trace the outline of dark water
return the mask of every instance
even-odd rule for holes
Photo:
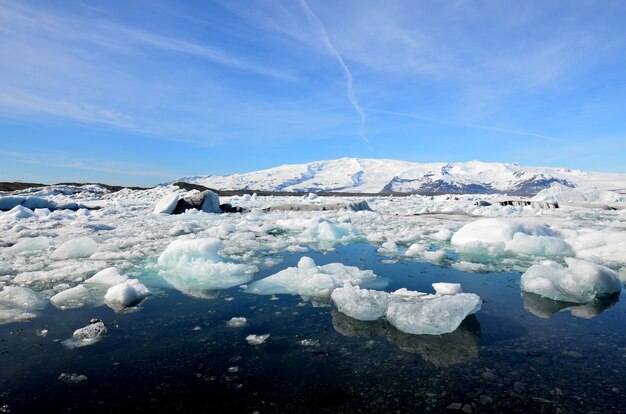
[[[0,412],[30,413],[35,412],[261,412],[465,412],[626,413],[626,307],[623,301],[612,300],[558,312],[567,305],[519,294],[519,274],[473,274],[413,261],[382,264],[371,246],[352,245],[327,254],[310,253],[318,265],[337,261],[373,270],[388,282],[387,291],[402,287],[431,292],[431,282],[461,282],[465,291],[479,294],[485,300],[481,311],[465,320],[457,331],[443,336],[419,336],[404,334],[382,321],[364,323],[347,317],[330,307],[303,301],[298,297],[281,295],[277,298],[244,294],[237,288],[215,293],[215,299],[196,299],[165,287],[143,303],[138,312],[118,314],[105,307],[61,311],[51,306],[35,322],[0,326]],[[87,324],[91,318],[100,318],[107,324],[108,334],[102,341],[87,347],[68,349],[58,341],[70,337],[74,330]],[[297,263],[300,254],[289,256],[276,268],[261,272],[260,278]],[[248,334],[271,334],[266,343],[257,346],[249,345],[245,339]],[[87,381],[70,383],[57,379],[62,372],[86,375]],[[245,316],[249,324],[238,329],[225,326],[232,316]],[[36,329],[49,328],[46,338],[35,335]],[[301,346],[303,339],[319,341],[317,346]]]

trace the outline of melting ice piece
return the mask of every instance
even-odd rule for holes
[[[452,295],[448,295],[405,297],[401,300],[391,300],[385,315],[389,323],[401,331],[412,334],[425,334],[436,335],[454,332],[467,316],[480,310],[482,302],[479,296],[469,293],[459,293]]]
[[[62,373],[58,376],[58,380],[65,383],[72,384],[76,384],[88,381],[88,377],[84,375],[75,373]]]
[[[163,197],[155,206],[152,213],[159,214],[172,214],[180,198],[177,193],[172,193],[174,194],[169,194]]]
[[[12,220],[29,218],[35,216],[35,213],[29,208],[18,205],[13,208],[7,212],[0,214],[0,219],[7,220]]]
[[[539,264],[531,266],[521,277],[521,287],[523,291],[534,293],[554,300],[577,303],[584,303],[592,301],[596,296],[601,297],[620,293],[621,285],[617,273],[606,267],[594,263],[572,258],[565,258],[567,268],[553,261],[545,261]]]
[[[43,308],[44,303],[35,292],[30,289],[16,286],[5,286],[0,293],[0,325],[8,323],[19,322],[24,322],[31,321],[36,318],[36,314],[30,311],[37,310]]]
[[[64,345],[70,348],[82,347],[91,345],[97,342],[103,338],[107,331],[105,324],[101,321],[97,319],[92,319],[89,325],[75,330],[71,338],[63,341]]]
[[[54,260],[62,260],[82,258],[88,257],[95,253],[97,249],[97,244],[91,237],[81,237],[67,241],[62,244],[51,254],[50,258]]]
[[[117,311],[139,304],[143,299],[147,297],[150,293],[148,289],[136,279],[129,279],[129,280],[111,287],[106,293],[104,299],[105,303],[111,308]]]
[[[6,249],[5,252],[14,255],[21,253],[42,250],[44,250],[49,247],[50,244],[48,238],[44,237],[37,237],[33,238],[26,238],[21,240],[14,245]]]
[[[60,292],[50,298],[50,302],[56,307],[61,309],[65,309],[78,308],[84,306],[87,301],[89,297],[88,291],[82,284],[76,286],[72,288],[67,289]]]
[[[436,294],[441,295],[452,295],[462,293],[462,289],[460,284],[456,283],[448,283],[441,282],[437,283],[433,283],[432,285],[435,290]]]
[[[237,328],[245,326],[247,323],[247,319],[244,317],[233,317],[228,321],[226,325],[229,327],[233,328]]]
[[[6,307],[7,308],[19,308],[25,310],[35,310],[43,308],[44,303],[38,295],[32,290],[27,288],[15,286],[5,286],[1,292],[0,290],[0,308]]]
[[[517,220],[491,218],[478,220],[465,225],[454,234],[451,239],[451,244],[457,248],[462,253],[479,256],[484,255],[495,255],[502,254],[506,250],[529,255],[548,257],[557,256],[574,256],[573,248],[560,237],[560,233],[543,224]]]
[[[317,220],[313,220],[309,227],[305,231],[301,233],[302,237],[313,242],[317,242],[322,249],[334,247],[337,244],[351,242],[360,238],[362,233],[359,230],[349,223],[335,223],[321,218]]]
[[[120,274],[119,270],[114,267],[109,267],[98,272],[93,276],[85,281],[84,283],[93,284],[99,284],[103,285],[112,286],[122,283],[128,280],[128,276]]]
[[[224,262],[218,254],[218,250],[221,245],[221,241],[213,238],[202,238],[204,239],[174,240],[159,257],[158,263],[161,268],[160,274],[177,289],[190,295],[197,296],[206,291],[224,289],[246,283],[251,280],[253,274],[259,270],[256,266]]]
[[[274,294],[294,294],[311,297],[329,297],[333,290],[346,284],[359,285],[368,280],[375,278],[375,274],[370,270],[362,270],[356,267],[346,266],[340,263],[333,263],[317,267],[312,258],[304,256],[300,260],[297,267],[290,267],[270,276],[250,284],[246,292],[269,295]]]
[[[270,334],[257,335],[251,334],[246,337],[246,341],[251,345],[259,345],[263,343],[269,338]]]
[[[355,319],[366,321],[376,320],[383,316],[391,299],[391,295],[387,292],[367,289],[361,289],[357,286],[353,286],[347,284],[342,287],[336,289],[332,292],[331,297],[339,311]]]

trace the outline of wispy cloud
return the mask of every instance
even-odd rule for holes
[[[448,120],[434,118],[425,116],[389,111],[376,111],[376,112],[400,117],[416,119],[418,120],[443,124],[453,125],[496,132],[515,135],[527,136],[553,142],[564,142],[565,140],[561,138],[530,132],[496,127],[472,123]]]
[[[172,178],[183,176],[183,173],[164,170],[156,170],[139,164],[89,158],[82,158],[75,155],[55,153],[28,154],[16,152],[0,151],[0,156],[7,156],[11,157],[12,161],[24,164],[35,165],[73,170],[79,170],[101,172],[110,174],[140,177]]]
[[[359,114],[361,122],[359,132],[362,139],[368,144],[370,143],[365,133],[365,128],[366,116],[365,112],[358,102],[353,85],[353,77],[348,67],[345,63],[341,55],[331,41],[324,26],[315,13],[310,8],[305,0],[300,0],[300,4],[310,20],[319,28],[322,40],[325,46],[331,54],[336,58],[342,69],[347,82],[347,95],[350,102],[357,113]]]

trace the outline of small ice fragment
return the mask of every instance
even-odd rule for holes
[[[49,331],[48,329],[37,329],[39,330],[35,330],[35,335],[39,337],[46,337],[48,335]]]
[[[58,376],[58,380],[65,383],[72,384],[76,384],[80,383],[85,382],[88,380],[87,376],[75,373],[62,373]]]
[[[233,367],[229,367],[228,370],[229,373],[238,373],[239,371],[239,367],[237,366],[231,366]]]
[[[114,267],[110,267],[100,271],[90,278],[83,283],[100,284],[104,285],[113,286],[122,283],[128,280],[128,276],[120,274],[119,270]]]
[[[247,319],[244,317],[233,317],[227,322],[227,326],[233,328],[237,328],[245,326],[247,323]]]
[[[68,347],[73,348],[87,346],[91,345],[99,341],[107,333],[107,329],[103,322],[98,319],[92,319],[89,325],[75,330],[71,338],[62,342]]]
[[[436,294],[441,295],[452,295],[462,293],[462,289],[460,284],[456,283],[447,283],[442,282],[438,283],[433,283],[432,285],[435,290]]]
[[[299,344],[302,346],[307,347],[315,347],[319,346],[319,340],[315,339],[304,339],[300,341],[299,340]]]
[[[79,308],[85,305],[88,299],[88,291],[82,284],[76,286],[72,288],[67,289],[60,292],[50,298],[50,302],[56,307],[62,309],[66,309]]]
[[[257,335],[251,334],[246,337],[246,341],[251,345],[259,345],[263,343],[269,338],[270,334]]]
[[[150,294],[148,289],[136,279],[130,279],[125,282],[118,284],[109,288],[104,298],[105,303],[114,310],[121,310],[125,308],[139,304],[144,299]]]

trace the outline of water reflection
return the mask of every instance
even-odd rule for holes
[[[521,294],[524,304],[524,308],[533,314],[541,318],[549,318],[554,314],[561,311],[570,311],[572,315],[581,318],[590,319],[611,308],[619,301],[619,295],[607,296],[609,297],[596,298],[591,302],[583,304],[557,301],[532,293],[522,291]]]
[[[371,338],[385,336],[390,342],[396,344],[402,351],[419,354],[425,360],[438,367],[446,367],[456,364],[464,363],[478,356],[478,346],[480,334],[480,325],[475,315],[469,315],[454,332],[440,335],[414,335],[405,333],[396,329],[386,321],[381,319],[373,321],[360,321],[352,318],[336,310],[332,310],[332,323],[335,330],[345,336]]]

